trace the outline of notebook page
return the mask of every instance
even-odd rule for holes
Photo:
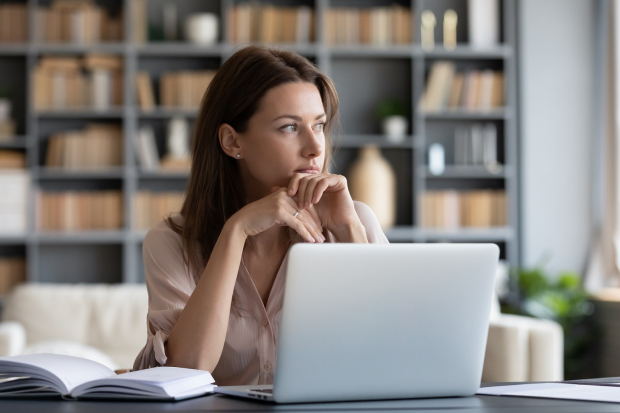
[[[476,394],[526,397],[547,398],[555,399],[574,400],[609,402],[620,403],[620,389],[608,386],[585,385],[561,383],[541,383],[539,384],[531,384],[493,387],[480,389]]]
[[[90,389],[96,392],[103,386],[109,386],[124,387],[127,389],[137,389],[137,394],[141,391],[146,391],[155,394],[174,396],[178,393],[184,393],[192,389],[201,388],[212,384],[214,380],[210,373],[206,371],[191,369],[171,367],[158,367],[122,374],[114,377],[87,383],[76,388],[72,393],[75,398],[89,393]]]
[[[111,377],[116,375],[111,369],[99,363],[86,359],[77,357],[62,355],[41,353],[43,354],[32,354],[7,357],[0,357],[0,362],[6,365],[12,365],[14,369],[21,364],[38,368],[51,374],[45,373],[51,379],[52,379],[64,388],[61,389],[64,394],[70,393],[73,388],[79,385],[91,381]]]

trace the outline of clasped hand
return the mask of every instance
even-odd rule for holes
[[[326,173],[317,174],[296,173],[287,187],[273,187],[271,194],[247,205],[236,214],[242,225],[247,236],[254,236],[276,225],[291,227],[308,242],[324,242],[323,228],[335,233],[347,227],[359,224],[359,219],[355,211],[353,202],[348,190],[346,178],[340,175]]]

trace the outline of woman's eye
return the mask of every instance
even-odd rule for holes
[[[325,123],[320,123],[316,125],[316,129],[319,131],[323,131],[325,126]]]
[[[287,125],[282,128],[282,129],[287,132],[292,132],[296,131],[296,125]]]

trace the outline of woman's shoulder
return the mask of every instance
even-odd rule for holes
[[[171,248],[175,249],[182,246],[182,239],[181,235],[174,231],[170,226],[167,218],[162,220],[149,230],[146,234],[143,243],[143,248],[151,249],[157,249],[164,248],[167,250]],[[170,216],[170,218],[174,224],[181,226],[183,224],[184,220],[182,216],[178,214]]]
[[[389,243],[374,212],[367,204],[359,201],[353,201],[355,210],[360,220],[366,231],[369,243]]]

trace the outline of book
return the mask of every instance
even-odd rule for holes
[[[461,227],[473,227],[484,228],[505,226],[507,221],[506,206],[506,195],[504,190],[469,190],[465,191],[445,190],[441,191],[433,190],[424,192],[421,200],[419,221],[423,227],[455,230]]]
[[[138,103],[140,107],[143,111],[153,111],[155,104],[154,94],[151,82],[149,73],[145,71],[141,71],[136,74],[136,82]]]
[[[7,294],[17,285],[26,281],[26,274],[25,259],[22,257],[0,257],[0,294]]]
[[[15,397],[60,396],[66,399],[126,399],[171,401],[200,396],[213,392],[214,380],[209,372],[200,370],[171,367],[157,367],[118,375],[106,366],[91,360],[71,356],[42,353],[4,357],[0,357],[0,397]]]

